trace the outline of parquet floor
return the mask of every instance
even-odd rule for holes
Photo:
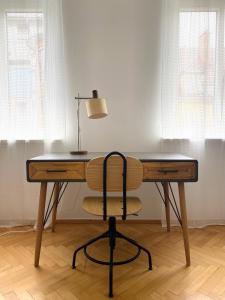
[[[119,230],[139,241],[152,252],[153,264],[153,272],[147,271],[146,255],[142,254],[137,260],[127,265],[115,267],[114,278],[114,299],[131,300],[196,300],[225,299],[225,226],[213,226],[202,229],[190,229],[190,236],[192,265],[188,268],[185,267],[185,262],[182,235],[179,228],[172,228],[172,232],[168,233],[158,225],[136,224],[117,225]],[[35,234],[34,232],[12,234],[0,237],[0,299],[52,299],[99,300],[108,299],[108,267],[95,264],[86,259],[82,252],[78,257],[78,266],[76,270],[71,270],[71,259],[74,248],[106,229],[105,225],[97,224],[58,224],[54,234],[47,230],[44,234],[40,265],[42,266],[36,270],[33,265]],[[102,258],[107,257],[107,246],[106,241],[101,241],[90,249],[90,253]],[[118,241],[116,258],[124,258],[132,254],[134,249],[130,246],[125,245],[123,241]]]

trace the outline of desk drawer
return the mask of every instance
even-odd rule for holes
[[[193,162],[145,162],[143,163],[144,173],[144,180],[149,181],[153,181],[157,180],[162,181],[196,181],[197,179],[197,167],[195,163]]]
[[[79,181],[85,180],[85,163],[83,162],[30,162],[28,166],[28,180],[31,181],[45,181],[43,180],[51,181],[60,180],[64,181],[68,180],[68,181],[72,180]]]

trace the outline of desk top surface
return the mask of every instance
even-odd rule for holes
[[[70,162],[77,161],[88,161],[96,157],[103,156],[104,156],[109,153],[105,152],[90,152],[84,155],[72,155],[69,153],[54,153],[46,154],[32,158],[26,162],[39,162],[56,161],[54,162],[61,161],[72,161]],[[135,152],[123,152],[124,155],[129,156],[135,157],[139,159],[144,162],[145,161],[173,161],[177,162],[182,161],[196,161],[197,160],[184,155],[175,153],[157,153]]]

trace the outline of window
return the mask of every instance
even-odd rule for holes
[[[209,12],[199,11],[193,11],[189,12],[180,12],[179,21],[179,84],[177,108],[180,119],[185,119],[188,114],[197,120],[201,118],[202,111],[203,111],[208,133],[212,128],[213,118],[220,118],[220,115],[216,116],[215,113],[217,104],[216,100],[217,78],[217,63],[216,59],[217,55],[217,12],[213,11]]]
[[[224,96],[225,56],[225,33],[224,29],[225,21],[225,9],[224,5],[216,5],[218,1],[215,2],[215,7],[197,7],[198,0],[195,5],[189,9],[180,7],[176,7],[173,12],[177,13],[177,23],[173,22],[173,27],[170,25],[167,33],[169,37],[164,41],[169,55],[163,62],[166,64],[164,77],[171,77],[164,86],[163,104],[166,107],[163,114],[168,113],[164,125],[164,138],[225,138],[225,112],[224,108],[225,100]]]
[[[8,98],[11,114],[16,124],[16,136],[23,135],[26,131],[27,124],[31,125],[34,121],[37,128],[38,128],[39,134],[37,134],[37,138],[41,137],[41,132],[43,129],[43,120],[41,116],[43,115],[44,85],[44,53],[45,49],[43,13],[29,13],[31,12],[21,13],[6,13],[7,45],[8,84]]]
[[[212,103],[215,96],[216,68],[216,54],[217,32],[217,16],[216,12],[180,12],[179,41],[179,97],[180,102],[188,101],[193,103],[200,102],[204,98],[208,103]]]

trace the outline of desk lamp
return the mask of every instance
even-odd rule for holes
[[[98,95],[98,91],[93,89],[92,94],[92,98],[88,97],[80,97],[78,92],[78,96],[74,99],[77,100],[77,132],[78,136],[77,145],[77,151],[71,151],[70,154],[77,155],[83,155],[88,153],[89,152],[85,150],[81,150],[81,142],[80,135],[81,131],[80,124],[80,101],[82,100],[86,100],[86,107],[88,118],[93,119],[97,119],[102,118],[107,116],[108,114],[106,103],[106,100],[103,98],[99,98]]]

